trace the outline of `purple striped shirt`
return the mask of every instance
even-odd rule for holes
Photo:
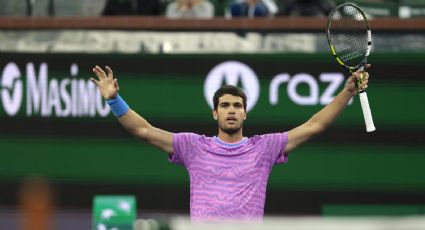
[[[190,180],[190,217],[194,221],[233,219],[259,220],[263,218],[267,184],[268,178],[274,164],[287,163],[287,155],[283,153],[288,140],[286,132],[261,135],[257,135],[250,138],[245,138],[237,143],[225,143],[217,137],[209,137],[192,133],[183,133],[173,134],[173,147],[174,153],[170,157],[170,162],[184,165],[188,171]]]

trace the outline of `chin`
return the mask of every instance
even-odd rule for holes
[[[232,135],[230,134],[234,134],[240,131],[241,129],[241,127],[237,127],[239,128],[222,128],[222,131],[226,133]]]

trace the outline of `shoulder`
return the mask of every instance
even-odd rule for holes
[[[214,6],[211,2],[207,0],[208,1],[202,1],[201,3],[204,7],[208,7],[213,8]]]
[[[250,138],[250,140],[256,141],[267,140],[279,138],[286,138],[287,136],[287,132],[281,132],[277,133],[270,133],[258,135],[255,135]]]
[[[273,145],[278,145],[287,143],[288,139],[288,135],[287,132],[283,132],[279,133],[271,133],[259,135],[252,136],[250,139],[250,142],[256,145],[262,145],[267,147],[267,148]]]
[[[177,8],[178,7],[178,3],[176,2],[172,2],[170,3],[165,7],[168,8]]]
[[[209,137],[204,136],[206,135],[195,134],[197,133],[185,132],[182,132],[178,133],[173,133],[173,140],[178,140],[176,141],[183,140],[184,140],[192,142],[203,142],[208,141]]]
[[[178,11],[178,4],[176,2],[173,2],[169,3],[166,7],[166,13],[170,14],[172,12]]]

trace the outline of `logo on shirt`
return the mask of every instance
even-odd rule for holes
[[[207,102],[210,107],[213,108],[213,98],[214,94],[221,86],[226,85],[233,85],[242,88],[247,96],[247,111],[252,110],[256,104],[258,100],[260,92],[260,84],[257,76],[253,70],[247,65],[243,63],[236,61],[226,61],[215,66],[208,74],[205,80],[204,85],[204,95]]]

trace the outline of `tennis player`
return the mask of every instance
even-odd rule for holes
[[[154,127],[128,106],[118,93],[119,87],[111,69],[106,66],[106,73],[101,67],[97,66],[92,70],[98,77],[91,79],[97,86],[109,105],[113,113],[125,129],[137,138],[146,141],[168,153],[170,162],[184,165],[188,171],[190,182],[190,215],[192,221],[208,221],[232,219],[243,220],[259,220],[263,219],[267,181],[273,165],[287,162],[289,153],[301,144],[326,130],[336,119],[344,109],[351,98],[358,92],[358,88],[366,89],[369,76],[365,72],[365,81],[356,89],[355,82],[360,75],[357,71],[348,79],[343,90],[336,96],[334,100],[303,124],[286,132],[258,135],[248,138],[243,136],[243,123],[247,117],[246,106],[247,98],[242,90],[233,86],[224,86],[217,90],[213,98],[214,109],[211,114],[218,123],[218,136],[210,137],[193,133],[173,133]]]

